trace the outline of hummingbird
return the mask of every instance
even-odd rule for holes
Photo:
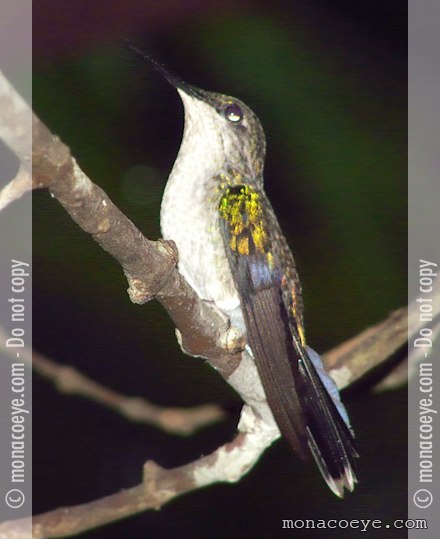
[[[178,269],[201,299],[212,305],[246,336],[246,345],[241,358],[256,371],[257,384],[249,382],[248,376],[230,376],[229,382],[266,422],[275,424],[302,460],[313,456],[327,485],[339,497],[343,497],[346,489],[351,492],[356,484],[355,461],[358,457],[354,442],[354,434],[335,384],[325,371],[319,356],[306,342],[300,282],[293,256],[264,189],[263,174],[266,146],[265,134],[257,115],[239,99],[198,88],[183,81],[153,57],[129,45],[138,54],[144,57],[178,92],[183,103],[185,115],[183,136],[179,151],[165,188],[161,206],[160,219],[163,238],[175,241],[179,255]]]

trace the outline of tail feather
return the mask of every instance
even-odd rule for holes
[[[309,438],[309,447],[317,464],[322,476],[333,493],[340,498],[344,498],[345,489],[351,492],[353,491],[357,480],[352,465],[349,463],[345,465],[342,473],[335,475],[330,472],[327,462],[324,458],[310,430],[308,430]],[[349,461],[348,456],[347,457],[347,461]]]
[[[319,356],[311,349],[303,346],[295,326],[287,322],[283,309],[280,310],[279,296],[275,289],[263,289],[254,294],[251,301],[244,299],[243,303],[248,341],[258,368],[270,407],[281,431],[301,457],[306,457],[309,453],[313,456],[322,475],[331,490],[339,497],[343,497],[345,489],[352,491],[357,481],[355,473],[355,460],[358,456],[355,446],[347,415],[339,399],[339,393],[323,369]]]
[[[345,489],[352,491],[357,481],[355,471],[355,461],[359,456],[356,450],[353,436],[345,409],[340,400],[336,387],[322,367],[319,356],[309,348],[305,349],[294,337],[294,344],[300,359],[300,371],[303,379],[304,409],[306,418],[308,445],[322,475],[331,490],[338,496],[343,498]],[[334,391],[331,391],[331,383],[334,387]]]

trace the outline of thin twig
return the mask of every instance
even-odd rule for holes
[[[61,365],[41,354],[24,346],[20,352],[20,358],[37,373],[52,382],[61,393],[75,395],[90,399],[116,411],[130,420],[155,426],[171,434],[184,435],[192,434],[197,430],[225,418],[225,413],[218,405],[210,404],[189,408],[171,407],[160,407],[140,397],[128,397],[112,390],[90,379],[71,366]],[[0,348],[4,354],[16,359],[15,351],[3,345],[9,337],[0,325]]]
[[[6,185],[0,190],[0,212],[12,202],[22,197],[24,194],[32,189],[32,185],[31,174],[27,166],[20,165],[19,169],[15,177]]]
[[[326,367],[340,389],[349,385],[381,364],[401,348],[416,335],[424,324],[419,315],[419,304],[416,297],[408,306],[395,311],[387,318],[378,324],[365,330],[355,337],[345,342],[324,355],[323,359]],[[440,316],[440,278],[437,278],[434,284],[432,293],[433,321]],[[402,367],[396,366],[400,371],[400,375],[393,379],[396,384],[401,383],[403,373]],[[388,389],[392,387],[393,380],[391,377],[386,384]],[[433,334],[439,330],[438,325],[434,329]]]
[[[0,69],[0,139],[13,151],[20,161],[20,166],[16,176],[6,185],[0,191],[0,212],[13,201],[21,197],[23,194],[31,189],[31,176],[30,172],[31,160],[32,132],[32,111],[28,105],[8,81]]]
[[[32,146],[32,111],[28,105],[6,78],[0,69],[0,138],[12,151],[19,158],[22,165],[30,167]]]

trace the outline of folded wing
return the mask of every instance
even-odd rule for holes
[[[355,483],[354,462],[357,456],[351,429],[340,412],[342,405],[337,398],[330,395],[323,381],[325,370],[316,368],[319,361],[306,346],[303,327],[300,287],[293,259],[269,202],[263,192],[249,185],[227,186],[221,199],[219,210],[221,227],[227,258],[240,299],[247,331],[247,340],[257,366],[270,408],[282,433],[302,458],[313,455],[324,478],[333,492],[342,498],[345,488],[352,491]]]

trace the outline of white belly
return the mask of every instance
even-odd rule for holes
[[[240,301],[231,274],[219,228],[217,208],[219,200],[206,200],[206,190],[197,189],[192,191],[191,196],[185,196],[181,191],[174,188],[174,182],[169,181],[164,192],[161,210],[161,226],[163,238],[173,240],[178,248],[179,258],[178,268],[181,273],[202,299],[214,302],[217,308],[229,316],[239,307]],[[200,194],[203,190],[205,197]],[[221,198],[218,193],[216,198]]]

